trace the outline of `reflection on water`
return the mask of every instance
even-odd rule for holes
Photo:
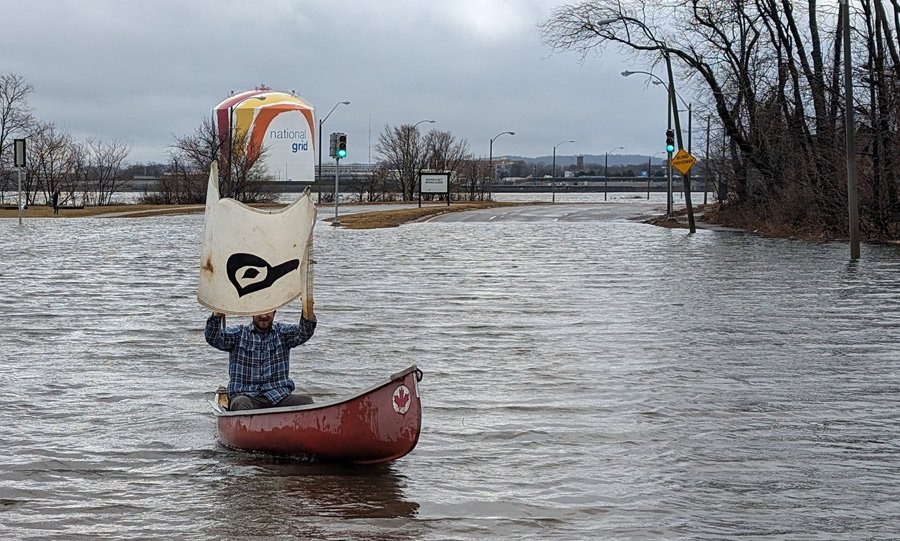
[[[226,531],[231,536],[253,538],[276,531],[288,532],[295,538],[323,539],[357,534],[361,539],[418,539],[422,531],[410,526],[398,531],[391,526],[393,519],[410,519],[416,516],[419,505],[405,496],[403,490],[407,485],[405,477],[391,465],[372,467],[359,467],[301,462],[258,455],[230,452],[222,461],[227,474],[213,490],[214,504],[221,521],[210,534],[214,536]],[[352,520],[353,526],[347,524],[346,520]]]
[[[628,221],[420,223],[387,230],[356,231],[320,226],[315,234],[318,333],[291,358],[296,383],[324,401],[358,391],[415,362],[422,369],[423,433],[414,452],[387,467],[369,468],[291,462],[226,450],[216,443],[215,421],[205,401],[226,376],[226,356],[206,345],[202,331],[206,315],[195,299],[202,215],[132,219],[26,220],[0,220],[0,359],[5,389],[0,395],[0,539],[164,539],[285,538],[388,539],[807,538],[893,538],[900,519],[897,496],[900,431],[900,248],[864,244],[862,260],[848,265],[846,244],[797,242],[702,230],[693,235]],[[298,306],[278,311],[284,321],[299,317]]]

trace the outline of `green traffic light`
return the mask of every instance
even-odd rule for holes
[[[670,153],[674,152],[675,148],[674,145],[667,145],[666,147],[666,151]]]
[[[342,158],[346,157],[347,153],[347,151],[342,149],[337,151],[337,157]]]

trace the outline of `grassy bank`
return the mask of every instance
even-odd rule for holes
[[[533,203],[507,203],[486,201],[453,203],[449,206],[445,204],[429,204],[420,208],[375,210],[368,212],[345,215],[340,216],[341,226],[352,229],[365,229],[393,227],[446,213],[505,206],[516,206]],[[54,214],[52,208],[42,205],[32,206],[24,210],[23,217],[27,219],[34,218],[66,218],[105,217],[116,218],[120,217],[135,218],[151,216],[201,213],[205,210],[203,205],[145,205],[132,204],[126,205],[92,206],[81,208],[69,208],[61,207],[58,214]],[[0,218],[16,219],[19,215],[18,209],[0,209]],[[323,213],[334,207],[331,205],[321,205],[318,212]],[[277,208],[282,205],[269,205],[264,206],[270,208]],[[373,209],[384,206],[380,204],[372,204]]]
[[[446,213],[509,206],[520,206],[529,203],[496,202],[487,201],[483,202],[470,202],[454,203],[449,206],[445,204],[439,204],[414,208],[377,211],[346,215],[339,218],[342,226],[351,229],[366,229],[390,227],[396,227],[403,224],[423,220]]]

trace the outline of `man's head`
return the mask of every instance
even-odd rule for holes
[[[265,313],[259,314],[252,317],[253,324],[258,331],[267,331],[271,329],[274,318],[276,312],[274,311]]]

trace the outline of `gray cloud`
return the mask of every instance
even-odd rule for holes
[[[324,114],[339,100],[348,99],[353,103],[336,111],[325,125],[325,131],[346,131],[350,141],[350,161],[366,162],[369,147],[386,124],[412,123],[425,118],[436,119],[434,127],[467,139],[475,155],[488,155],[488,140],[499,131],[512,130],[518,134],[495,143],[495,154],[549,155],[557,141],[577,140],[558,149],[561,154],[601,154],[621,144],[625,149],[616,153],[655,154],[662,146],[666,112],[664,92],[638,77],[622,78],[619,71],[648,68],[610,50],[581,64],[576,54],[553,54],[541,44],[538,26],[558,3],[535,0],[507,1],[435,1],[347,2],[271,0],[222,1],[194,0],[189,2],[109,0],[15,2],[0,0],[0,12],[14,15],[15,23],[5,25],[0,35],[0,71],[21,73],[35,88],[32,104],[39,119],[54,122],[77,137],[113,137],[132,142],[132,161],[163,161],[174,134],[188,134],[228,92],[246,90],[263,83],[277,90],[295,91]]]

